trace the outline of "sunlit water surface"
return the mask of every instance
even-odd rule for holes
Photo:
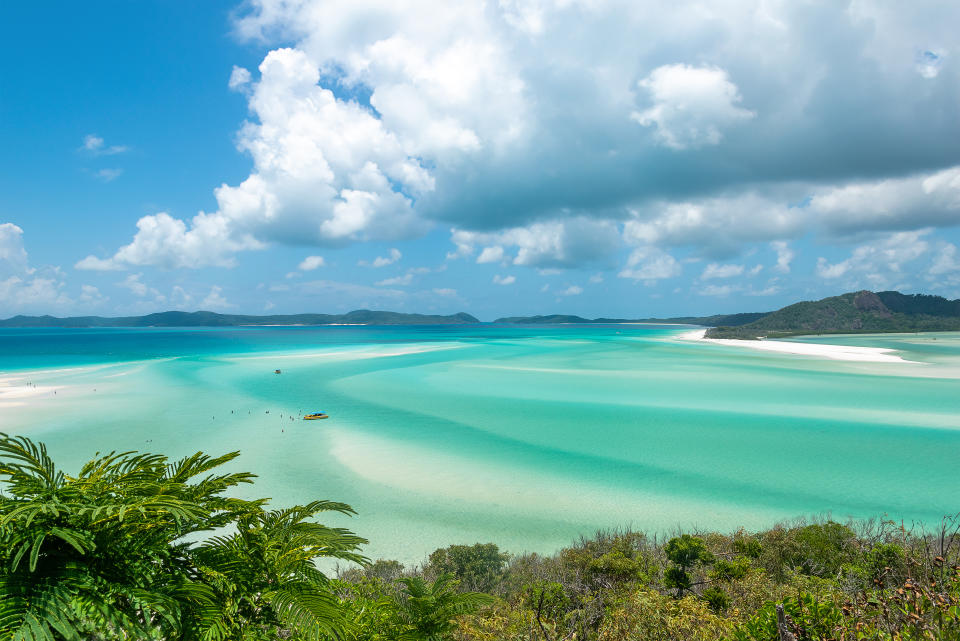
[[[820,337],[803,341],[892,348],[911,363],[844,362],[679,340],[684,328],[661,326],[568,326],[530,327],[457,326],[182,329],[0,330],[0,427],[45,441],[59,462],[72,471],[97,450],[149,449],[176,457],[198,450],[243,452],[235,467],[258,473],[259,480],[243,494],[270,497],[279,505],[326,497],[350,503],[359,512],[347,524],[370,540],[367,555],[413,562],[443,544],[494,541],[507,550],[549,552],[599,528],[628,527],[661,532],[684,526],[724,530],[767,527],[784,518],[829,513],[837,517],[888,517],[932,524],[960,509],[960,334]],[[331,414],[329,420],[304,422],[297,416],[317,409]]]

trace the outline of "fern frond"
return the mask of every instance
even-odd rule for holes
[[[307,584],[291,582],[278,589],[263,594],[263,598],[271,605],[278,619],[287,627],[296,630],[309,639],[320,639],[325,635],[339,636],[348,623],[344,617],[338,601],[332,594],[318,590]]]
[[[53,490],[63,485],[64,477],[48,454],[44,443],[36,444],[28,438],[20,436],[14,437],[0,432],[0,474],[8,476],[8,482],[14,494],[23,495],[32,495],[44,490]]]

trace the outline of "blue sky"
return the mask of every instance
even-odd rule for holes
[[[253,0],[247,3],[101,2],[3,6],[0,39],[6,64],[0,88],[0,314],[134,314],[173,309],[253,313],[336,312],[365,308],[444,313],[467,311],[485,320],[507,314],[561,313],[630,317],[769,310],[794,301],[863,288],[960,295],[960,72],[957,65],[960,10],[941,3],[647,2],[552,2],[545,0],[457,3]]]

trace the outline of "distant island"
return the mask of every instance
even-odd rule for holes
[[[874,292],[864,290],[813,301],[799,302],[775,311],[661,318],[626,319],[605,317],[590,319],[575,315],[510,316],[496,319],[493,324],[535,325],[556,324],[618,324],[639,323],[686,324],[710,327],[705,337],[749,340],[815,334],[945,331],[960,331],[960,300],[950,300],[939,296],[920,294],[909,295],[894,291]],[[202,311],[194,312],[170,311],[139,316],[119,317],[84,316],[60,318],[52,316],[17,316],[0,321],[0,328],[182,327],[378,325],[439,325],[480,324],[478,318],[463,312],[450,315],[431,315],[386,311],[356,310],[344,314],[240,315]]]
[[[470,314],[436,315],[410,314],[386,311],[356,310],[342,315],[318,314],[271,315],[263,316],[222,314],[206,311],[191,312],[170,311],[139,316],[123,317],[108,317],[90,316],[59,318],[51,316],[17,316],[0,321],[0,327],[43,327],[76,328],[113,327],[215,327],[244,326],[351,325],[416,325],[473,324],[481,322]]]
[[[138,316],[116,317],[85,316],[65,317],[20,315],[0,321],[0,328],[87,328],[110,327],[219,327],[242,326],[313,326],[336,325],[429,325],[478,324],[482,322],[475,317],[463,312],[451,315],[429,315],[386,311],[357,310],[337,315],[309,313],[286,315],[239,315],[200,311],[194,312],[170,311]],[[764,317],[766,313],[744,313],[701,317],[629,319],[602,318],[590,319],[572,315],[556,315],[498,318],[494,324],[570,324],[579,323],[606,324],[629,323],[662,323],[713,326],[738,326]]]
[[[736,326],[746,324],[762,318],[768,314],[766,311],[761,313],[748,313],[726,314],[699,317],[687,316],[683,317],[631,319],[601,318],[589,319],[574,315],[543,315],[519,317],[504,317],[492,321],[496,324],[619,324],[639,323],[662,324],[685,324],[709,326]]]
[[[960,331],[960,300],[949,300],[939,296],[919,294],[909,295],[894,291],[874,292],[864,290],[813,301],[800,302],[767,314],[751,322],[743,324],[719,323],[705,334],[709,338],[752,339],[818,334]]]

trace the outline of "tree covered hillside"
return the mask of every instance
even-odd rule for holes
[[[796,303],[766,315],[759,319],[737,327],[720,326],[707,331],[707,337],[749,339],[810,334],[891,332],[960,331],[960,300],[950,300],[937,296],[917,294],[908,295],[893,291],[875,293],[865,290],[819,300]]]

